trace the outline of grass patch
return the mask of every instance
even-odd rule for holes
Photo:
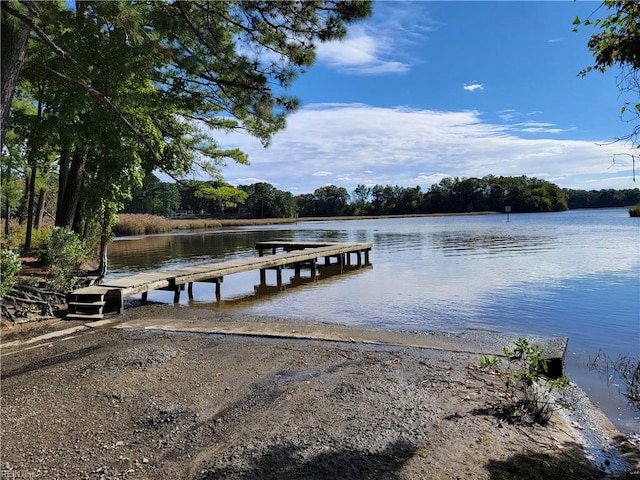
[[[113,232],[117,235],[135,235],[161,233],[171,231],[173,228],[170,221],[164,217],[147,214],[120,214],[116,223],[113,227]]]
[[[113,230],[116,235],[136,235],[162,233],[179,230],[203,230],[237,226],[254,226],[277,224],[286,224],[295,222],[295,218],[259,219],[214,219],[210,218],[176,219],[169,219],[165,217],[146,214],[119,214],[117,223],[114,225]]]

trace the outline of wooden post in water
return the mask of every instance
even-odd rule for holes
[[[215,290],[216,300],[219,302],[221,299],[221,284],[223,281],[223,277],[213,279],[216,286]]]
[[[317,275],[316,269],[316,265],[317,259],[312,259],[309,261],[310,265],[310,269],[311,279],[315,280]]]

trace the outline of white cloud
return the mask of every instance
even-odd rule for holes
[[[483,90],[483,85],[480,83],[473,83],[469,84],[464,84],[463,87],[464,90],[469,91]]]
[[[239,147],[249,154],[250,166],[230,165],[223,170],[225,178],[233,184],[247,184],[246,178],[257,178],[290,192],[309,193],[322,186],[332,184],[346,188],[351,192],[358,184],[375,185],[423,186],[425,190],[445,177],[481,177],[489,174],[513,176],[526,175],[550,180],[555,178],[561,187],[580,188],[634,188],[638,185],[632,182],[631,159],[618,156],[612,165],[613,154],[625,149],[619,144],[598,146],[602,139],[588,141],[560,138],[567,131],[548,122],[533,123],[533,128],[539,128],[537,137],[553,132],[553,138],[522,138],[522,127],[485,122],[479,111],[443,111],[411,109],[402,107],[383,108],[357,104],[315,104],[302,109],[289,117],[287,129],[277,134],[269,148],[264,149],[257,140],[234,132],[218,139],[223,146]]]
[[[350,35],[344,40],[318,44],[317,55],[318,61],[326,64],[343,72],[357,74],[403,73],[409,70],[410,66],[406,63],[395,60],[387,59],[390,53],[391,41],[382,37],[369,34],[361,27],[352,27]]]
[[[523,123],[518,123],[511,125],[511,128],[522,132],[533,133],[545,133],[558,134],[567,131],[573,130],[573,128],[564,129],[557,127],[554,123],[536,122],[525,122]]]
[[[317,62],[323,63],[343,73],[362,75],[397,74],[407,73],[418,60],[410,55],[411,47],[418,45],[423,49],[427,41],[427,35],[442,25],[434,21],[428,13],[431,6],[426,2],[416,2],[411,4],[411,8],[406,8],[405,2],[377,2],[374,7],[373,16],[366,21],[349,27],[347,37],[343,40],[317,44]]]

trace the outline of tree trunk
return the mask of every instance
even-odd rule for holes
[[[3,11],[1,25],[1,62],[0,85],[1,94],[0,107],[0,114],[1,118],[0,129],[0,136],[1,144],[4,144],[6,132],[8,127],[10,107],[20,71],[24,63],[27,41],[29,34],[29,27],[17,19],[10,16]]]
[[[27,205],[29,197],[30,186],[30,182],[25,170],[25,182],[22,197],[19,204],[17,212],[18,223],[21,225],[25,223],[27,211],[28,210]]]
[[[29,191],[29,196],[27,212],[27,221],[25,241],[24,247],[24,251],[28,251],[31,247],[31,243],[33,226],[33,221],[35,198],[35,187],[37,175],[37,169],[35,165],[36,162],[32,162],[35,164],[31,166],[31,175]]]
[[[37,208],[34,224],[34,228],[37,229],[41,228],[42,221],[44,216],[47,197],[46,199],[46,193],[47,193],[45,189],[41,188],[39,192]]]
[[[63,203],[62,199],[64,198],[71,161],[72,153],[71,148],[62,148],[59,160],[58,192],[58,199],[56,205],[56,212],[55,216],[56,218],[55,225],[58,226],[58,218],[60,218],[62,214],[62,207]]]
[[[81,189],[88,157],[88,147],[83,147],[72,152],[71,161],[65,184],[61,186],[58,201],[56,219],[56,226],[72,229],[80,197]]]

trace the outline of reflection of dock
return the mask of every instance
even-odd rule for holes
[[[124,299],[132,295],[141,294],[142,300],[146,301],[148,292],[152,290],[169,290],[174,292],[174,302],[179,302],[181,291],[187,287],[189,298],[193,298],[193,283],[198,282],[214,283],[216,287],[216,298],[220,299],[220,286],[225,275],[256,270],[260,270],[260,285],[266,286],[266,270],[271,269],[276,271],[276,280],[278,287],[282,287],[282,269],[293,267],[296,277],[300,277],[301,268],[309,268],[311,279],[315,279],[319,259],[323,259],[323,265],[335,265],[342,270],[346,266],[362,267],[369,264],[369,253],[373,245],[369,243],[301,242],[281,241],[257,242],[258,257],[237,259],[214,263],[196,265],[174,270],[142,273],[109,281],[98,285],[77,289],[67,295],[68,312],[66,318],[101,319],[105,313],[114,311],[120,313],[124,307]],[[272,252],[265,256],[265,251]],[[279,248],[284,251],[278,253]]]

